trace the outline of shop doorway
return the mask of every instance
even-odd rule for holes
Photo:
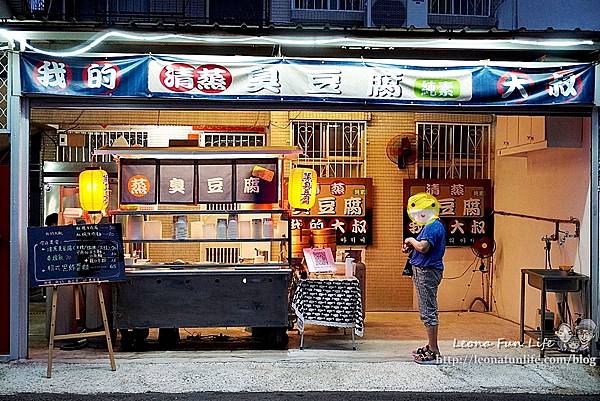
[[[108,146],[121,135],[130,139],[134,133],[143,133],[143,146],[167,146],[169,139],[202,139],[205,145],[228,143],[239,146],[245,143],[301,146],[308,151],[298,164],[319,168],[322,176],[372,177],[374,186],[373,244],[363,250],[367,273],[366,329],[373,327],[375,340],[400,339],[417,340],[421,334],[411,280],[400,275],[405,257],[398,251],[404,224],[401,218],[404,179],[463,178],[491,179],[494,190],[494,209],[523,214],[560,219],[576,217],[585,225],[589,194],[589,176],[580,172],[589,170],[589,120],[582,120],[580,128],[580,140],[576,146],[552,147],[519,152],[518,146],[531,146],[527,143],[510,143],[503,118],[491,113],[474,114],[391,112],[260,111],[254,110],[223,111],[131,110],[127,112],[107,110],[100,114],[92,109],[63,109],[38,107],[32,110],[31,117],[35,124],[59,126],[55,141],[48,141],[48,158],[41,182],[52,183],[52,190],[44,190],[49,200],[54,190],[73,195],[75,181],[65,182],[67,174],[51,167],[53,162],[71,165],[71,176],[91,160],[90,155],[97,146]],[[492,339],[500,332],[516,340],[519,305],[515,290],[519,285],[520,268],[544,266],[543,236],[554,231],[552,222],[534,222],[509,216],[496,216],[494,222],[497,249],[491,262],[495,270],[486,277],[480,269],[479,260],[469,247],[450,248],[447,252],[446,278],[440,290],[440,307],[450,327],[443,338]],[[584,273],[590,270],[585,237],[573,238],[572,227],[561,227],[568,235],[553,243],[551,258],[554,264],[571,264]],[[418,156],[402,167],[392,161],[386,152],[387,145],[398,135],[408,136],[410,149]],[[535,311],[539,298],[535,289],[528,289],[528,326],[535,327],[538,323]],[[521,116],[515,120],[530,129],[522,128],[524,138],[533,137],[531,116]],[[475,154],[456,148],[464,143],[469,147],[470,140],[482,151]],[[466,312],[472,305],[474,311],[487,313],[483,319]],[[490,312],[486,312],[481,303],[472,303],[477,298],[485,299]],[[326,337],[327,331],[316,329],[313,334]],[[583,300],[574,299],[572,305],[576,310]],[[438,160],[449,162],[444,171]],[[244,335],[244,331],[235,331],[231,336]],[[477,143],[479,133],[487,139]],[[183,331],[180,337],[195,336]],[[112,162],[101,160],[109,169]],[[66,139],[65,145],[61,145],[61,136]],[[498,329],[489,330],[490,324]]]

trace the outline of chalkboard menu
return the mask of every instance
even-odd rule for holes
[[[30,286],[77,283],[100,281],[125,281],[123,253],[122,233],[120,224],[94,224],[90,225],[77,225],[46,227],[28,227]]]

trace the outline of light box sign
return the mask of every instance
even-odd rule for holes
[[[307,229],[336,228],[336,241],[338,245],[369,245],[373,243],[372,188],[372,178],[323,178],[319,177],[317,181],[318,187],[316,201],[312,208],[308,211],[295,210],[292,214],[291,223],[292,230]]]
[[[193,162],[186,163],[182,162],[167,162],[161,161],[159,169],[160,184],[159,193],[159,203],[168,204],[193,204],[195,201],[195,166]]]
[[[244,161],[236,164],[236,193],[235,198],[238,203],[278,203],[279,180],[277,163],[267,163],[259,161],[248,162]]]
[[[445,226],[448,246],[470,246],[478,239],[485,237],[493,238],[493,196],[491,188],[491,180],[483,179],[462,180],[404,179],[403,202],[404,228],[403,232],[404,238],[417,236],[421,231],[423,227],[411,221],[406,211],[406,207],[409,197],[417,193],[426,192],[436,197],[440,204],[440,219]]]
[[[227,164],[198,164],[198,203],[229,203],[233,202],[233,164],[227,161]]]
[[[277,161],[265,159],[255,160],[229,160],[205,162],[201,161],[162,161],[152,159],[136,160],[120,159],[120,204],[185,204],[208,203],[248,203],[267,204],[278,203],[280,183]]]
[[[317,103],[343,102],[347,104],[374,105],[391,104],[442,106],[488,105],[499,106],[529,105],[594,104],[594,65],[590,63],[509,63],[479,62],[463,63],[438,60],[411,62],[406,60],[332,59],[309,60],[300,58],[266,57],[141,55],[137,56],[104,57],[94,56],[62,58],[30,53],[20,53],[21,88],[23,93],[52,96],[200,99],[220,101],[263,101],[296,104],[300,102]]]
[[[157,191],[156,187],[157,181],[156,161],[121,160],[120,181],[120,204],[155,204],[157,199]]]

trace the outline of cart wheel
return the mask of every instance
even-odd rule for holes
[[[159,332],[158,339],[160,346],[167,348],[177,345],[180,339],[179,332],[179,328],[159,328]]]
[[[259,340],[265,340],[268,336],[269,332],[269,328],[261,327],[252,327],[251,329],[252,337]]]
[[[285,327],[278,327],[271,329],[267,338],[268,344],[275,349],[287,349],[289,338]]]
[[[132,351],[133,349],[134,339],[133,332],[129,330],[125,329],[121,329],[120,331],[119,329],[120,335],[120,350],[124,352]]]

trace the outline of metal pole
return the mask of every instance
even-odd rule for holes
[[[28,328],[28,277],[27,262],[28,256],[27,239],[29,187],[29,103],[27,99],[20,97],[19,53],[11,52],[9,59],[10,82],[9,95],[9,119],[11,148],[10,221],[11,228],[10,241],[11,282],[10,307],[11,330],[10,339],[10,359],[26,358],[28,350],[27,332]]]
[[[599,323],[600,296],[599,292],[600,276],[600,271],[599,238],[600,222],[598,213],[599,205],[599,140],[598,136],[600,133],[598,123],[598,108],[594,107],[592,112],[591,125],[591,158],[590,209],[591,224],[590,228],[590,280],[589,280],[591,311],[591,318],[594,322]],[[591,356],[599,357],[599,343],[592,343]]]

